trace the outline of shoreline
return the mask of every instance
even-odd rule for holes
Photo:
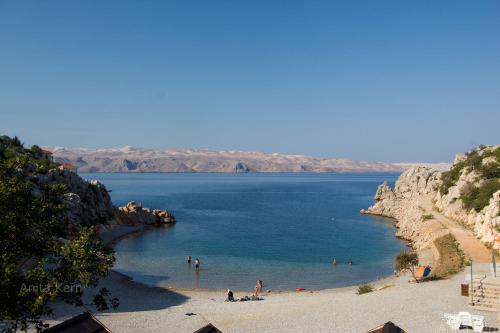
[[[128,238],[137,237],[149,231],[162,226],[138,225],[119,225],[103,233],[108,239],[105,240],[106,245],[113,247],[121,241]],[[159,288],[165,290],[176,292],[185,293],[197,292],[214,293],[218,294],[225,293],[226,289],[206,288],[188,288],[173,286],[151,285],[134,279],[134,278],[115,269],[111,269],[112,272],[124,278],[129,283],[149,288]],[[347,286],[335,287],[317,289],[305,289],[304,291],[298,292],[292,289],[288,290],[272,290],[268,293],[264,292],[260,294],[264,296],[274,294],[284,294],[291,293],[295,294],[302,293],[320,293],[337,291],[347,289],[357,288],[360,284],[355,284]],[[396,279],[398,277],[392,274],[390,275],[361,283],[362,284],[368,284],[376,287],[377,285],[387,283]],[[246,291],[244,290],[231,290],[235,293],[248,293],[252,294],[253,290]],[[401,239],[408,243],[407,246],[412,246],[410,241],[395,235],[394,237]],[[126,228],[135,228],[127,232],[122,232]],[[385,284],[383,288],[387,287]],[[102,235],[99,236],[103,239]],[[167,225],[166,227],[171,227]]]
[[[385,279],[370,293],[358,295],[355,287],[333,288],[314,292],[274,292],[262,295],[265,300],[259,301],[233,302],[225,302],[225,293],[214,290],[194,290],[178,291],[157,287],[151,287],[132,280],[126,275],[114,271],[100,283],[120,299],[119,309],[93,313],[93,314],[113,332],[193,332],[209,323],[211,323],[223,332],[287,332],[292,331],[325,332],[365,332],[388,321],[392,321],[408,332],[441,332],[447,326],[443,322],[443,314],[464,311],[484,315],[489,327],[498,327],[498,313],[478,311],[468,306],[468,298],[461,296],[458,290],[463,278],[463,272],[448,279],[421,283],[409,283],[410,276],[406,275]],[[81,313],[81,309],[69,306],[61,303],[49,323],[54,324]],[[235,297],[239,298],[248,293],[235,292]],[[404,304],[419,304],[419,306],[404,306]]]

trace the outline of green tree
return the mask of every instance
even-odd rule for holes
[[[11,140],[3,135],[0,139],[0,278],[0,319],[3,325],[2,332],[13,332],[33,326],[39,330],[45,326],[40,318],[51,313],[49,302],[59,299],[74,305],[83,305],[83,287],[96,287],[100,278],[107,275],[114,262],[113,250],[105,246],[99,238],[95,236],[92,228],[82,229],[72,237],[67,236],[67,222],[64,216],[64,207],[61,197],[66,187],[62,184],[40,185],[36,176],[54,166],[48,159],[39,160],[38,149],[31,150],[25,149],[17,138]],[[111,299],[109,291],[101,288],[94,296],[91,304],[99,310],[118,306],[118,299]]]
[[[418,280],[415,275],[415,267],[419,265],[418,253],[414,252],[401,251],[396,258],[395,262],[396,264],[396,268],[399,272],[400,271],[404,269],[408,269],[411,273],[416,282],[418,283]]]

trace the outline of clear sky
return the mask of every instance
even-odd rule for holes
[[[77,147],[120,147],[126,145],[153,148],[198,148],[246,150],[385,161],[449,161],[455,154],[481,144],[500,144],[500,1],[233,1],[0,1],[0,133],[19,136],[26,144]]]

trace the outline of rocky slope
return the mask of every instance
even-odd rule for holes
[[[412,241],[415,248],[420,249],[428,247],[435,238],[442,236],[445,232],[444,228],[437,222],[433,220],[424,218],[425,212],[424,205],[432,200],[436,193],[439,183],[439,179],[440,175],[438,171],[425,167],[416,167],[406,170],[398,179],[393,190],[385,182],[379,186],[375,195],[375,203],[366,210],[361,210],[362,213],[384,216],[394,218],[398,229],[396,235],[399,237]]]
[[[500,249],[500,237],[498,233],[500,224],[500,146],[483,146],[468,153],[457,156],[450,171],[442,172],[426,167],[415,167],[405,171],[398,179],[393,190],[385,183],[380,185],[376,193],[374,205],[360,212],[396,218],[397,235],[413,241],[415,248],[420,249],[429,246],[431,241],[447,232],[446,227],[432,216],[432,211],[438,212],[472,230],[483,243],[496,249]]]
[[[120,149],[85,149],[49,148],[57,162],[67,162],[78,166],[80,172],[371,172],[390,172],[394,171],[399,172],[408,168],[412,164],[394,164],[378,162],[355,161],[346,159],[322,159],[299,155],[271,154],[256,152],[226,151],[192,150],[163,150],[141,149],[128,146]]]
[[[434,198],[435,207],[446,216],[462,223],[473,230],[483,243],[496,249],[500,249],[500,150],[499,146],[482,147],[466,154],[456,155],[452,170],[447,174],[443,174],[443,179],[440,189]]]
[[[66,208],[64,213],[69,223],[68,228],[70,234],[83,226],[95,226],[98,232],[104,232],[117,226],[124,224],[154,225],[155,224],[170,224],[175,223],[175,219],[173,215],[166,210],[145,208],[133,202],[131,202],[124,207],[115,207],[112,203],[108,191],[104,185],[95,180],[85,180],[75,173],[67,170],[53,169],[46,173],[37,175],[37,182],[41,187],[45,184],[63,184],[67,187],[63,197],[63,202]]]

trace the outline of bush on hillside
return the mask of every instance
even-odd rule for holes
[[[500,190],[500,182],[496,179],[489,179],[484,181],[481,185],[477,187],[471,184],[465,187],[461,194],[461,197],[464,208],[469,210],[473,208],[475,211],[479,212],[485,207],[489,204],[489,201],[493,194],[499,190]]]
[[[442,173],[441,182],[439,189],[441,194],[448,194],[449,188],[455,185],[463,170],[467,170],[467,172],[475,171],[478,175],[480,179],[484,180],[480,186],[469,185],[463,189],[460,197],[466,210],[473,208],[478,212],[488,205],[490,197],[500,188],[500,147],[495,149],[489,149],[485,146],[480,146],[467,154],[464,160],[457,163],[448,171]],[[483,159],[492,157],[494,160],[489,163],[483,164]]]

